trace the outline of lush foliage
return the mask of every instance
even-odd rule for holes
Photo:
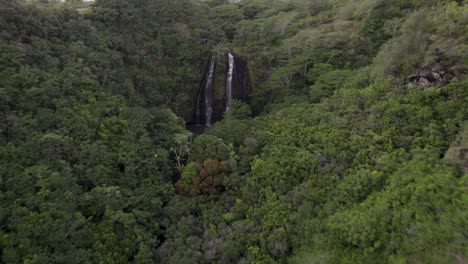
[[[462,263],[468,259],[467,233],[468,133],[467,1],[403,0],[243,0],[237,3],[221,0],[98,0],[92,4],[79,1],[0,1],[0,263],[382,263]],[[243,57],[248,63],[253,86],[250,103],[233,101],[224,118],[197,135],[184,128],[208,56],[230,50]],[[408,85],[407,77],[435,66],[449,78],[429,88]]]

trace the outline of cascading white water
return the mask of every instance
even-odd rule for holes
[[[199,90],[196,102],[195,111],[196,111],[195,114],[195,121],[198,121],[199,120],[201,115],[200,112],[200,98],[202,94],[201,90],[200,92]]]
[[[226,91],[226,106],[225,110],[226,112],[229,108],[230,104],[232,100],[232,87],[233,75],[235,64],[235,62],[233,54],[229,53],[228,52],[229,66],[228,72],[227,74]]]
[[[206,124],[208,127],[211,123],[211,119],[213,111],[212,106],[212,87],[214,76],[215,65],[215,61],[213,57],[210,62],[210,65],[209,72],[206,84],[204,88],[205,90],[205,99],[204,97],[205,105],[205,116]]]
[[[195,105],[194,123],[198,125],[204,125],[209,126],[212,122],[212,115],[213,111],[212,104],[213,99],[212,98],[212,88],[214,80],[215,72],[216,61],[214,57],[210,57],[209,66],[206,73],[202,83],[201,83],[199,92],[198,93]]]

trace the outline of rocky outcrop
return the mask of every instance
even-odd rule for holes
[[[444,65],[440,62],[436,62],[429,65],[424,66],[418,70],[415,74],[408,76],[407,81],[408,87],[419,87],[425,89],[432,87],[440,87],[444,86],[453,81],[457,80],[456,78],[458,70],[449,67]]]

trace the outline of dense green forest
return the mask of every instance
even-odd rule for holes
[[[468,255],[468,1],[461,0],[130,0],[62,1],[0,0],[0,263],[436,263],[467,263]],[[186,128],[209,56],[234,52],[247,62],[252,88],[247,102],[233,101],[223,118],[198,134]]]

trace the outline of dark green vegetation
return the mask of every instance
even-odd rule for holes
[[[174,0],[99,0],[90,6],[67,0],[65,4],[0,0],[0,262],[7,263],[344,263],[463,263],[467,261],[468,199],[468,87],[467,4],[463,1],[423,0],[245,0],[233,5],[221,0],[204,1]],[[196,137],[184,128],[207,59],[212,53],[232,51],[248,61],[253,87],[250,106],[236,101],[222,120]],[[432,75],[409,86],[407,76]]]

